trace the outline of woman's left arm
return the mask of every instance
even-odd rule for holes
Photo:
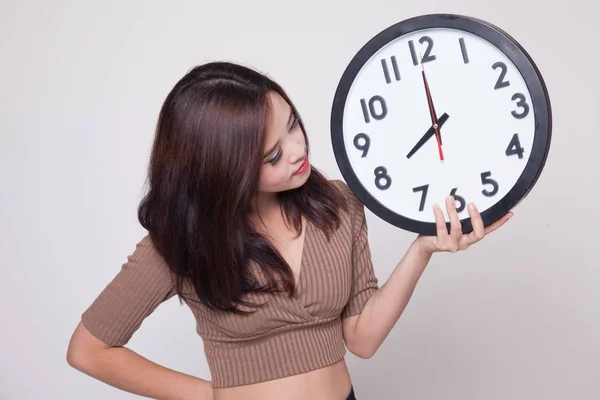
[[[373,356],[398,320],[407,305],[422,274],[434,252],[454,252],[467,249],[501,226],[513,215],[511,211],[488,227],[484,227],[480,214],[473,204],[469,204],[468,210],[473,228],[472,232],[463,235],[461,224],[455,206],[454,200],[450,195],[446,202],[450,223],[450,233],[448,231],[443,213],[439,206],[434,206],[437,231],[435,236],[429,236],[419,235],[411,245],[386,282],[367,301],[361,313],[344,319],[343,324],[343,332],[346,345],[351,352],[361,358],[369,358]]]

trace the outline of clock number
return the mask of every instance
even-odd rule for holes
[[[524,148],[521,146],[519,138],[518,133],[515,133],[512,137],[505,151],[506,156],[517,155],[518,155],[519,160],[523,158]]]
[[[432,39],[428,36],[424,36],[419,39],[419,43],[423,44],[426,41],[427,45],[424,56],[423,55],[422,61],[423,63],[435,60],[437,56],[431,55],[431,51],[434,43]],[[411,39],[408,44],[410,49],[411,54],[413,63],[416,67],[419,63],[419,59],[416,52],[414,43]]]
[[[494,196],[498,191],[499,187],[498,183],[494,179],[490,178],[492,172],[488,171],[486,172],[481,173],[481,178],[482,184],[487,185],[491,185],[492,189],[491,190],[485,189],[482,190],[482,194],[488,197]]]
[[[452,195],[457,203],[459,204],[456,207],[458,213],[462,212],[465,209],[466,203],[465,199],[461,196],[457,194],[456,195],[457,189],[458,188],[453,188],[451,191],[450,195]]]
[[[515,112],[517,111],[512,111],[511,114],[516,118],[520,119],[525,118],[528,114],[530,109],[525,97],[522,93],[516,93],[512,96],[511,100],[518,100],[517,104],[517,107],[522,107],[523,109],[524,110],[520,113]]]
[[[466,65],[467,64],[469,63],[469,59],[465,43],[464,38],[461,37],[459,40],[463,61]]]
[[[494,89],[498,89],[509,86],[511,82],[507,81],[504,81],[507,71],[507,65],[502,62],[497,62],[492,65],[492,67],[494,70],[498,68],[502,69],[501,70],[500,75],[495,84]]]
[[[375,184],[377,188],[381,190],[385,190],[389,188],[391,184],[391,177],[388,175],[387,170],[385,167],[378,167],[374,170],[375,178]],[[383,179],[384,183],[381,182]]]
[[[359,150],[363,152],[361,156],[363,159],[368,153],[368,152],[370,145],[370,139],[368,135],[364,133],[358,133],[354,138],[353,143],[355,147]],[[361,144],[361,140],[362,138],[362,142]]]
[[[429,185],[427,184],[425,185],[419,186],[412,189],[414,193],[421,192],[421,198],[419,206],[419,211],[423,211],[427,195]]]
[[[371,117],[377,120],[383,119],[387,114],[387,106],[384,98],[378,95],[374,95],[368,102],[368,107],[365,99],[364,98],[360,100],[361,106],[363,112],[364,118],[366,123],[369,123]],[[379,104],[380,111],[375,108],[375,104]]]
[[[385,59],[381,59],[381,63],[385,79],[387,84],[390,84],[392,81],[389,70],[388,65],[387,59],[383,58]],[[393,70],[394,77],[396,81],[400,81],[401,78],[396,58],[396,56],[391,56],[390,61],[391,59],[392,72]]]

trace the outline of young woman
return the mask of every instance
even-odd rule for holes
[[[295,107],[279,85],[257,71],[235,64],[214,62],[194,68],[177,83],[167,97],[160,112],[149,168],[149,191],[138,208],[139,221],[149,234],[142,238],[121,269],[83,314],[68,347],[67,358],[69,365],[114,387],[154,399],[279,400],[339,400],[356,398],[344,359],[346,349],[359,357],[369,358],[376,352],[404,310],[426,265],[434,252],[464,250],[506,222],[511,213],[485,229],[475,206],[468,206],[475,230],[463,236],[452,197],[445,204],[452,226],[448,233],[442,209],[436,206],[437,236],[418,236],[384,285],[379,286],[371,261],[364,207],[342,181],[329,181],[309,163],[309,147],[304,126]],[[187,304],[194,315],[211,373],[210,382],[160,366],[124,346],[146,318],[163,302],[176,295]]]

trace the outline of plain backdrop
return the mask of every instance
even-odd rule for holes
[[[0,261],[0,400],[68,399],[134,399],[69,367],[65,359],[68,341],[82,313],[117,272],[144,232],[136,220],[136,207],[141,199],[154,127],[161,103],[176,81],[194,65],[213,60],[230,60],[257,68],[281,83],[301,110],[312,145],[312,163],[330,178],[341,178],[331,147],[329,121],[333,94],[344,68],[359,48],[381,30],[398,21],[421,14],[442,12],[470,15],[492,22],[509,32],[526,48],[543,73],[550,93],[554,116],[552,146],[545,170],[532,192],[515,210],[515,216],[506,226],[466,252],[436,255],[420,280],[409,306],[378,353],[369,360],[347,357],[359,399],[486,399],[592,400],[600,398],[600,219],[597,208],[600,189],[598,110],[600,93],[598,3],[592,0],[551,2],[539,0],[315,1],[290,2],[269,0],[237,1],[46,1],[2,0],[0,7]],[[173,298],[155,311],[130,342],[130,347],[152,360],[175,369],[211,379],[191,311]],[[371,246],[377,274],[383,284],[415,236],[390,225],[368,212]]]

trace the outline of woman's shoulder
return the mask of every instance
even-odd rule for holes
[[[329,182],[335,186],[343,195],[345,200],[349,207],[349,211],[351,214],[360,213],[364,212],[364,206],[362,202],[358,198],[352,189],[348,185],[347,183],[340,179],[330,179]]]
[[[350,231],[353,238],[359,237],[361,230],[366,230],[366,217],[364,204],[359,199],[351,188],[347,184],[347,183],[340,179],[333,179],[328,181],[337,188],[341,193],[344,199],[346,205],[340,214],[341,218],[341,224],[340,228],[344,227]]]

